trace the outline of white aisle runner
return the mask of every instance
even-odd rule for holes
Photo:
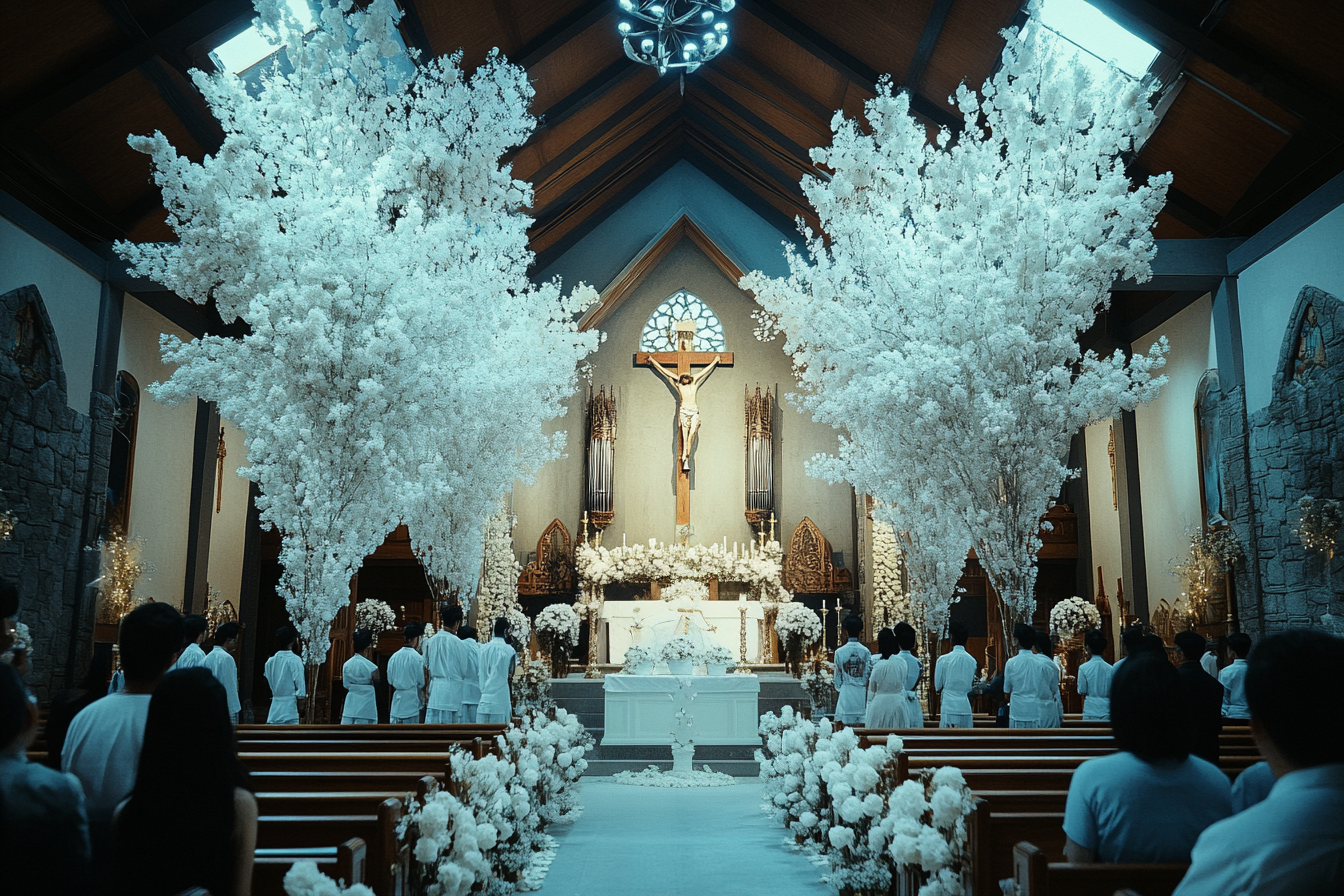
[[[582,817],[572,826],[556,826],[550,830],[558,842],[558,853],[538,896],[780,896],[834,896],[835,890],[820,880],[826,869],[785,844],[786,830],[760,812],[761,786],[755,779],[741,779],[741,783],[729,787],[684,789],[623,786],[601,778],[584,778],[581,785]]]

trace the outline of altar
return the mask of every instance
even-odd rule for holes
[[[673,634],[684,613],[661,601],[641,600],[614,600],[603,603],[602,618],[606,623],[607,661],[614,664],[623,664],[626,650],[633,644],[650,645],[659,640],[664,640]],[[761,663],[761,636],[765,613],[757,600],[737,601],[700,600],[694,603],[693,615],[706,636],[729,649],[735,659],[739,657],[741,622],[740,607],[745,606],[747,610],[747,662]]]
[[[760,687],[758,677],[753,674],[697,675],[689,676],[609,674],[604,679],[605,715],[602,745],[669,745],[675,723],[673,697],[681,681],[689,680],[696,690],[691,709],[695,745],[760,745],[758,699]]]

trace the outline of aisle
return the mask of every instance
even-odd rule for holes
[[[602,778],[584,778],[580,796],[585,814],[571,827],[551,828],[560,848],[539,896],[705,896],[716,893],[737,896],[776,896],[783,891],[793,896],[834,896],[835,891],[820,879],[826,868],[812,864],[807,857],[785,845],[785,830],[760,812],[761,784],[749,778],[732,787],[667,789],[619,785]]]

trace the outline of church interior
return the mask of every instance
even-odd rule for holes
[[[589,284],[598,294],[577,325],[603,338],[546,434],[564,433],[564,453],[500,497],[514,559],[509,596],[534,625],[546,607],[575,605],[583,625],[566,657],[550,660],[557,700],[574,688],[576,713],[601,713],[601,676],[618,672],[669,582],[637,576],[595,588],[584,578],[583,551],[641,545],[704,547],[746,560],[778,543],[782,588],[817,615],[822,634],[800,661],[813,670],[848,641],[841,622],[857,616],[869,649],[911,587],[897,535],[861,489],[808,472],[816,457],[837,452],[844,432],[805,411],[785,337],[757,338],[761,305],[738,281],[753,271],[780,278],[822,223],[804,182],[831,176],[810,152],[831,142],[839,117],[860,117],[887,78],[932,139],[965,127],[951,94],[989,79],[1002,63],[1006,30],[1031,24],[1034,5],[1023,0],[750,0],[666,5],[716,11],[732,39],[704,64],[666,71],[623,50],[619,26],[645,0],[395,0],[401,47],[427,60],[456,54],[471,73],[497,50],[527,73],[537,128],[499,162],[532,188],[527,237],[533,283]],[[1340,550],[1301,537],[1305,509],[1344,498],[1344,376],[1344,74],[1337,62],[1344,7],[1322,0],[1090,0],[1090,8],[1148,49],[1133,78],[1151,78],[1154,125],[1120,160],[1131,181],[1170,171],[1148,280],[1116,279],[1094,324],[1076,335],[1081,351],[1141,356],[1164,337],[1170,348],[1159,397],[1077,430],[1063,462],[1074,472],[1042,520],[1031,624],[1049,631],[1053,607],[1073,596],[1096,609],[1109,663],[1128,653],[1120,634],[1137,625],[1178,655],[1177,635],[1191,629],[1221,650],[1237,632],[1258,640],[1295,627],[1340,631],[1344,584]],[[259,484],[247,478],[249,437],[211,401],[160,402],[150,388],[172,375],[160,339],[242,338],[250,327],[134,271],[116,245],[177,240],[150,162],[126,137],[160,132],[192,163],[219,152],[226,136],[190,72],[228,67],[256,86],[269,56],[225,61],[223,44],[253,27],[252,0],[55,0],[4,8],[0,116],[0,580],[16,584],[32,657],[24,682],[40,707],[73,688],[105,685],[117,661],[119,613],[108,609],[106,557],[114,546],[139,565],[128,607],[152,601],[241,626],[236,648],[240,725],[262,726],[273,698],[266,676],[274,632],[291,621],[282,586],[282,533],[262,523]],[[430,575],[403,524],[358,566],[309,698],[317,725],[341,722],[342,664],[355,653],[356,603],[381,600],[396,614],[371,651],[386,723],[389,665],[411,623],[437,624],[446,604],[469,603],[466,621],[485,633],[495,621],[476,611],[481,583],[446,589]],[[760,710],[808,704],[770,607],[761,613],[747,584],[712,578],[695,614],[738,663],[740,612],[742,669],[761,675]],[[993,582],[969,544],[949,617],[987,680],[1016,653]],[[924,659],[923,713],[936,725],[940,699],[930,680],[947,636],[915,622]],[[1062,727],[1083,726],[1076,664],[1086,660],[1081,636],[1066,648]],[[1007,800],[1031,834],[1058,840],[1056,809]],[[965,892],[1017,873],[1011,845],[968,875]],[[760,767],[746,754],[702,745],[712,765]],[[550,884],[606,890],[561,868],[564,844]],[[609,751],[607,769],[644,767],[646,756]],[[1230,538],[1239,546],[1235,561],[1213,561],[1207,546]],[[375,877],[372,844],[367,880],[380,896],[403,892]],[[728,892],[758,892],[758,882],[728,876]],[[1031,839],[986,826],[984,838]]]

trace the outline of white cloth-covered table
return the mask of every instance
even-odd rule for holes
[[[604,678],[605,712],[603,744],[670,745],[674,722],[674,696],[681,680],[689,680],[695,690],[695,699],[689,706],[694,718],[693,732],[696,745],[760,744],[758,701],[760,686],[758,677],[753,674],[703,675],[683,676],[610,674]]]
[[[662,601],[611,600],[604,603],[601,618],[607,622],[607,661],[616,664],[623,663],[626,649],[633,644],[651,645],[656,641],[672,636],[683,614]],[[736,661],[740,651],[741,619],[739,608],[744,603],[747,609],[747,662],[760,662],[761,632],[764,616],[760,601],[702,600],[695,602],[694,620],[706,636],[729,649]],[[707,631],[708,626],[714,626],[715,632]]]

